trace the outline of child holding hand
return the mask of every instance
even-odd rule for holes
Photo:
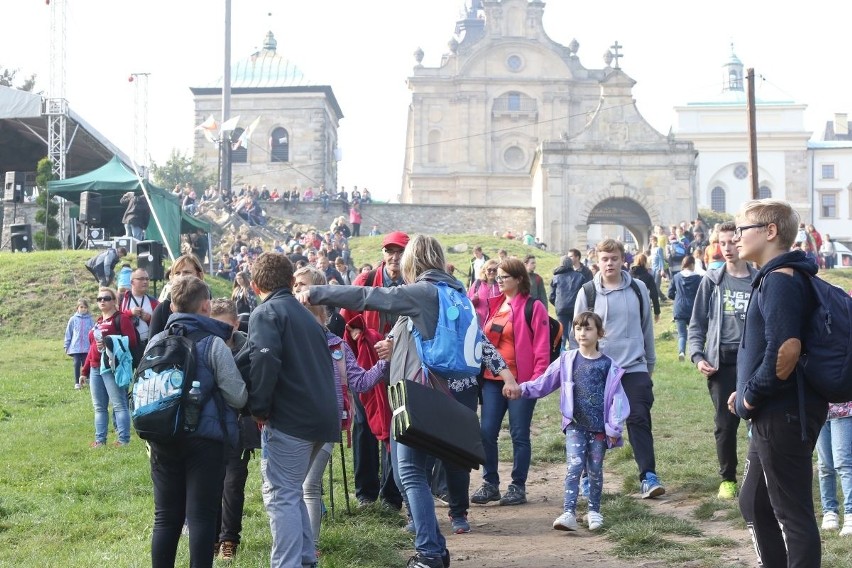
[[[598,350],[598,340],[605,336],[601,317],[589,310],[576,315],[572,323],[574,332],[579,348],[563,352],[537,379],[519,385],[513,381],[506,381],[502,394],[510,399],[525,398],[539,399],[561,387],[560,409],[563,415],[562,427],[566,437],[567,474],[565,479],[564,512],[552,523],[555,530],[574,531],[578,529],[576,513],[580,477],[585,467],[590,482],[588,524],[589,530],[596,530],[604,526],[600,508],[603,485],[603,461],[606,449],[622,445],[623,424],[629,414],[629,403],[621,383],[625,371]]]

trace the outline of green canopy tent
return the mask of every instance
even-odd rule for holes
[[[49,181],[48,186],[49,196],[60,196],[79,205],[80,194],[85,191],[92,191],[101,194],[102,218],[120,222],[125,206],[119,203],[120,199],[126,192],[143,193],[139,177],[115,155],[111,160],[99,168],[85,174],[63,180]],[[146,230],[146,237],[151,240],[159,240],[167,244],[173,259],[180,254],[180,235],[201,229],[209,233],[210,227],[209,223],[193,217],[182,210],[181,201],[179,197],[143,179],[144,191],[148,196],[151,213],[151,220]],[[156,221],[162,228],[163,237]]]

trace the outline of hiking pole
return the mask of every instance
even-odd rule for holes
[[[341,459],[342,475],[343,479],[346,502],[346,506],[347,514],[351,514],[350,500],[348,488],[348,483],[346,469],[346,464],[343,441],[343,434],[341,430],[340,439],[340,449]]]
[[[335,508],[334,501],[334,493],[333,470],[333,451],[332,451],[329,458],[328,468],[329,476],[329,485],[330,507],[331,517],[333,521],[334,519]]]

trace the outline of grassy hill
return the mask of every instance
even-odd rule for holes
[[[83,264],[93,255],[93,251],[78,250],[74,251],[40,251],[27,254],[0,253],[0,337],[61,338],[68,320],[75,308],[76,300],[81,297],[89,299],[91,307],[95,309],[94,300],[97,290],[97,284]],[[457,276],[465,282],[472,247],[478,243],[489,256],[496,257],[499,248],[505,248],[509,254],[522,257],[531,252],[537,255],[539,265],[538,272],[544,276],[547,285],[560,256],[526,246],[520,242],[476,235],[438,236],[446,248],[467,244],[467,252],[448,253],[448,261],[458,266]],[[351,239],[352,254],[357,266],[366,262],[374,264],[381,258],[381,236]],[[214,297],[230,296],[231,284],[221,279],[212,277],[207,279],[213,289]],[[136,267],[135,256],[128,256],[130,265]]]

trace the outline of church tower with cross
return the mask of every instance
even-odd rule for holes
[[[644,243],[651,225],[690,219],[696,214],[693,184],[695,153],[689,142],[677,142],[653,129],[639,113],[632,97],[633,80],[622,71],[623,46],[615,41],[603,54],[602,68],[588,68],[580,61],[577,39],[564,46],[547,36],[542,21],[545,5],[541,0],[473,0],[468,3],[438,67],[424,67],[422,49],[414,52],[416,64],[407,82],[413,98],[409,107],[401,200],[406,203],[535,207],[536,227],[506,227],[534,232],[554,250],[566,250],[607,235]]]

